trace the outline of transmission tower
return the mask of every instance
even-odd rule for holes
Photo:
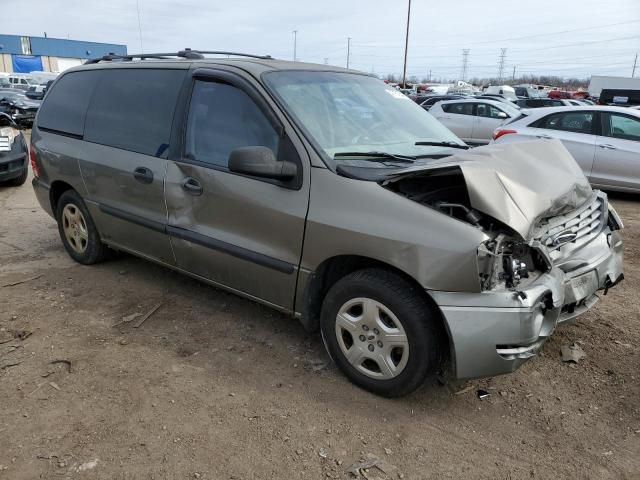
[[[499,57],[498,70],[498,78],[501,83],[503,76],[505,63],[507,48],[501,48],[501,52]]]
[[[468,70],[468,60],[470,49],[463,49],[462,52],[462,66],[460,78],[462,81],[466,81],[467,74]]]

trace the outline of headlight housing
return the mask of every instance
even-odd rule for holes
[[[613,231],[623,229],[624,227],[623,223],[619,215],[612,205],[608,202],[608,224],[609,228]]]

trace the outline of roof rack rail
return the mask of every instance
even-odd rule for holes
[[[104,61],[112,61],[116,60],[125,61],[131,61],[136,58],[141,60],[148,59],[168,59],[175,57],[189,59],[205,59],[204,54],[213,55],[218,55],[237,56],[262,59],[271,59],[271,55],[258,55],[235,52],[219,51],[196,51],[186,47],[185,49],[174,53],[155,53],[137,54],[117,55],[113,53],[110,53],[101,57],[90,59],[84,64],[95,64]]]

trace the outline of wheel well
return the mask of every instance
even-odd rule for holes
[[[310,277],[305,288],[305,295],[301,322],[307,331],[313,332],[318,330],[323,300],[331,287],[342,278],[355,271],[367,268],[377,268],[393,272],[416,286],[418,291],[422,293],[427,301],[431,306],[438,319],[439,334],[442,339],[442,346],[449,346],[444,353],[447,360],[453,346],[446,322],[439,308],[433,299],[415,279],[401,270],[384,262],[367,257],[350,255],[344,255],[331,258],[324,261]]]
[[[50,191],[50,202],[52,210],[54,216],[56,215],[57,205],[60,198],[63,193],[68,190],[72,190],[74,188],[67,183],[62,181],[56,181],[51,184]]]

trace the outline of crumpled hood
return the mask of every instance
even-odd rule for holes
[[[425,166],[418,166],[398,172],[397,176],[403,176],[413,172],[457,166],[461,169],[465,179],[472,207],[477,210],[495,218],[512,228],[526,240],[531,239],[535,225],[543,218],[555,216],[574,210],[592,196],[592,190],[584,174],[571,155],[559,140],[536,141],[491,145],[464,151]]]

